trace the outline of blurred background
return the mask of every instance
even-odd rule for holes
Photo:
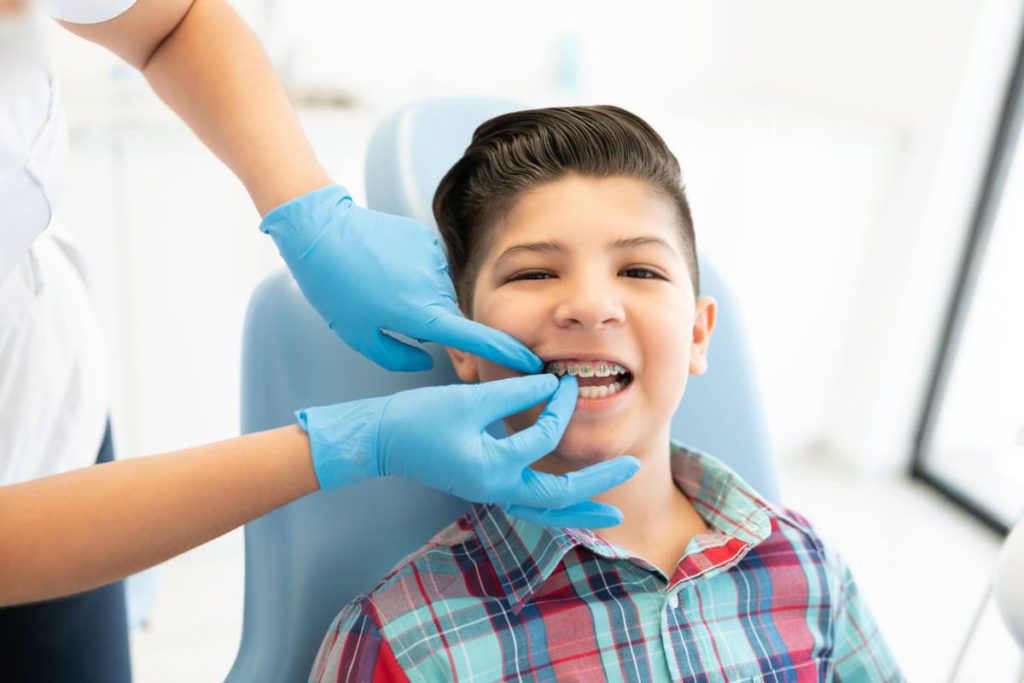
[[[535,105],[612,103],[639,113],[664,135],[682,164],[696,223],[698,247],[731,282],[747,324],[787,504],[807,515],[846,558],[894,653],[911,681],[948,680],[961,654],[957,680],[1013,681],[1022,678],[1021,658],[991,602],[983,600],[1002,536],[1024,510],[1024,319],[1024,148],[1016,144],[1024,97],[1011,85],[1022,50],[1024,6],[1015,0],[864,0],[858,3],[753,0],[619,3],[526,0],[498,5],[460,0],[448,3],[239,0],[233,3],[265,44],[326,167],[363,202],[363,153],[375,122],[410,99],[442,95],[500,96]],[[261,278],[282,265],[242,187],[158,100],[133,69],[54,26],[52,36],[71,127],[72,161],[61,210],[63,222],[89,256],[93,288],[116,366],[113,424],[119,455],[149,454],[237,435],[241,328],[248,297]],[[243,581],[242,532],[235,532],[133,579],[133,665],[137,681],[221,680],[230,668],[240,639]]]

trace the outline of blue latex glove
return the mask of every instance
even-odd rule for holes
[[[305,296],[338,335],[353,348],[388,370],[427,370],[434,364],[430,354],[384,333],[386,329],[417,340],[434,342],[463,350],[526,373],[537,373],[543,368],[541,360],[515,338],[465,318],[458,309],[446,259],[435,232],[418,221],[368,210],[354,204],[343,187],[333,185],[310,192],[286,203],[267,214],[260,227],[271,236]]]
[[[579,389],[575,378],[541,374],[486,383],[419,388],[381,397],[298,411],[299,423],[309,434],[315,471],[322,488],[331,489],[378,476],[398,476],[414,480],[468,500],[501,505],[510,513],[542,525],[593,528],[611,526],[621,523],[622,515],[616,507],[587,500],[633,476],[640,464],[634,457],[623,456],[560,476],[534,471],[528,465],[553,451],[569,423]],[[534,426],[498,440],[485,431],[489,424],[551,398]]]

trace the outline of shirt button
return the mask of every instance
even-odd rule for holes
[[[674,610],[679,608],[679,598],[678,593],[673,593],[669,598],[668,603],[670,608]]]

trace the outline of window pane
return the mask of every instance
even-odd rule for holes
[[[960,329],[958,345],[951,350],[946,384],[939,402],[930,441],[925,447],[924,462],[927,469],[1008,526],[1024,512],[1024,153],[1017,143],[1001,195],[979,269],[976,284]]]

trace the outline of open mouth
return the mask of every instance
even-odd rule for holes
[[[633,376],[628,368],[612,361],[604,360],[574,360],[550,361],[544,365],[544,372],[548,372],[560,377],[566,374],[577,377],[579,385],[579,397],[586,399],[599,399],[615,395],[626,388],[633,380]]]

